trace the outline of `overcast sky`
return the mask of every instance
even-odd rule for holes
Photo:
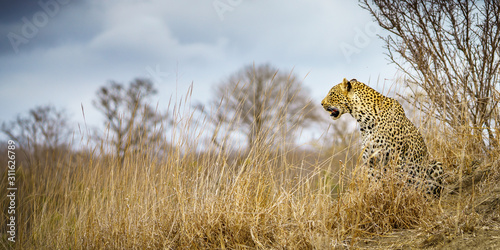
[[[152,79],[159,91],[158,99],[160,106],[166,108],[170,96],[184,96],[189,84],[194,83],[193,101],[206,103],[212,94],[211,88],[232,73],[249,64],[269,63],[284,71],[294,68],[295,73],[304,80],[304,84],[318,104],[332,86],[345,78],[355,78],[380,89],[382,84],[390,85],[396,71],[395,66],[390,64],[384,54],[383,43],[376,35],[381,32],[367,12],[359,7],[357,1],[323,0],[300,1],[282,0],[269,1],[257,0],[120,0],[94,0],[86,1],[54,0],[26,1],[3,1],[0,10],[0,123],[12,120],[20,113],[26,114],[28,110],[38,105],[52,104],[59,108],[65,108],[75,122],[83,123],[81,105],[83,105],[88,125],[100,125],[103,119],[91,104],[98,88],[111,80],[127,83],[138,77],[147,77]],[[379,77],[379,86],[375,86]]]

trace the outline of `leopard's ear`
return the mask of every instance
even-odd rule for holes
[[[352,89],[352,85],[350,81],[349,81],[345,78],[344,78],[342,83],[341,84],[341,88],[343,92],[343,93],[346,97],[348,94]]]

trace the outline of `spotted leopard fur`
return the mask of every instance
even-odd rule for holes
[[[321,103],[324,109],[329,112],[332,119],[336,120],[346,113],[351,114],[359,124],[362,138],[363,150],[362,156],[364,164],[368,166],[371,175],[375,177],[374,170],[380,166],[391,165],[395,164],[397,171],[407,174],[409,182],[419,184],[424,182],[426,194],[438,197],[441,193],[443,172],[442,163],[435,161],[430,161],[427,147],[419,131],[407,117],[400,103],[392,98],[386,97],[363,83],[359,82],[355,79],[348,81],[345,77],[341,83],[333,87]]]

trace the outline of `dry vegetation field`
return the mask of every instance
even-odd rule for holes
[[[454,133],[438,123],[420,126],[433,157],[442,161],[447,172],[445,191],[440,199],[425,199],[418,190],[400,188],[399,181],[388,176],[379,183],[371,185],[357,163],[357,153],[345,158],[329,144],[323,149],[305,151],[285,143],[270,145],[256,143],[252,148],[246,150],[228,146],[224,151],[215,146],[203,149],[199,148],[204,123],[191,122],[194,118],[187,112],[176,117],[170,139],[173,146],[160,154],[154,145],[144,145],[137,152],[126,155],[122,160],[109,154],[106,141],[86,151],[45,156],[40,164],[18,166],[17,242],[13,244],[6,240],[6,195],[1,196],[2,246],[23,249],[215,249],[277,248],[281,249],[378,248],[473,248],[494,249],[500,247],[500,159],[498,150],[481,154],[472,138]],[[3,165],[0,190],[7,190],[6,173]],[[346,150],[355,150],[356,144]]]

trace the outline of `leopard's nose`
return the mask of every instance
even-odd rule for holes
[[[326,108],[326,111],[331,112],[335,111],[336,109],[334,107],[330,106]]]

